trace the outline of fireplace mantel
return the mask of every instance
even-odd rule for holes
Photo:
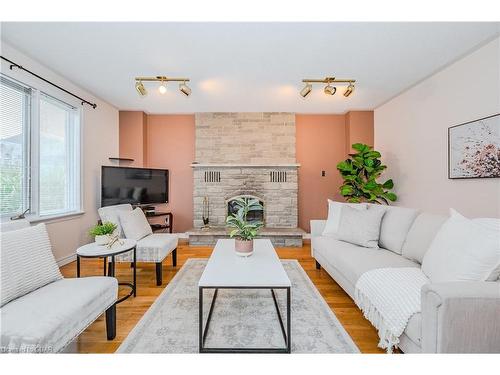
[[[295,163],[285,164],[253,164],[233,163],[235,164],[229,163],[192,163],[191,166],[193,168],[299,168],[300,164]]]

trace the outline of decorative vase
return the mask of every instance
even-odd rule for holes
[[[253,240],[245,240],[235,239],[235,251],[238,256],[247,257],[253,254]]]
[[[104,246],[108,244],[109,243],[111,239],[109,235],[96,235],[95,238],[95,243],[98,245]]]

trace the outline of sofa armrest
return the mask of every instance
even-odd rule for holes
[[[500,353],[500,282],[463,282],[453,282],[429,284],[423,285],[421,293],[422,321],[422,353]]]
[[[311,237],[321,236],[324,230],[326,224],[326,220],[310,220],[311,233]]]

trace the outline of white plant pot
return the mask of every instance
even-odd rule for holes
[[[96,235],[95,238],[95,243],[98,245],[102,245],[102,246],[106,245],[110,242],[110,238],[111,239],[109,235]]]

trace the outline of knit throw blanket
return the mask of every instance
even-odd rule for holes
[[[411,317],[421,311],[421,287],[430,281],[419,268],[383,268],[369,271],[363,274],[356,283],[355,290],[355,302],[366,317],[378,331],[380,341],[378,346],[390,353],[399,345],[399,338],[404,331]]]

